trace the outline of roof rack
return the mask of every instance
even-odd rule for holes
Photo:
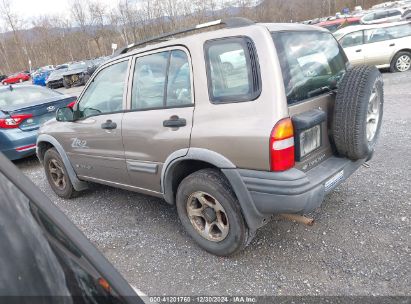
[[[201,24],[199,24],[193,27],[180,30],[164,34],[151,38],[134,43],[130,44],[124,48],[118,51],[116,55],[124,54],[133,49],[139,46],[145,45],[152,42],[164,40],[166,38],[171,37],[177,35],[183,34],[198,30],[215,26],[220,25],[224,25],[228,28],[232,28],[252,25],[254,22],[248,19],[240,17],[231,17],[233,18],[222,19]]]

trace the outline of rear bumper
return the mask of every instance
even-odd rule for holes
[[[23,131],[19,129],[10,129],[6,130],[0,131],[0,150],[5,156],[11,160],[14,160],[26,157],[35,154],[36,150],[36,145],[35,147],[37,136],[37,130],[29,131]]]
[[[361,166],[365,162],[365,158],[354,162],[345,158],[331,157],[308,172],[303,172],[294,168],[283,172],[270,172],[247,170],[239,169],[239,173],[251,197],[256,209],[260,214],[267,215],[285,213],[299,213],[301,214],[309,212],[320,206],[324,199],[325,195],[339,185]]]

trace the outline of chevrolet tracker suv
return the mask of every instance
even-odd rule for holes
[[[361,66],[350,68],[344,52],[331,33],[322,28],[295,24],[255,24],[248,20],[236,18],[208,23],[129,46],[116,57],[102,65],[92,76],[74,106],[60,109],[55,120],[45,123],[40,130],[37,143],[37,153],[52,189],[62,198],[69,198],[87,187],[87,182],[95,182],[159,197],[176,207],[182,224],[189,234],[202,248],[216,255],[226,256],[238,252],[248,244],[258,228],[266,224],[274,214],[304,214],[320,206],[325,196],[371,157],[379,134],[383,111],[383,83],[381,75],[375,67]],[[203,32],[176,39],[167,38],[199,29]],[[205,31],[215,26],[222,27],[211,31]]]

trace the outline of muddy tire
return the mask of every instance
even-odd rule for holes
[[[66,169],[60,155],[55,148],[50,148],[52,149],[47,150],[44,157],[44,166],[47,179],[53,191],[59,196],[66,199],[74,197],[77,193],[72,184],[69,177]]]
[[[215,169],[204,169],[196,172],[185,178],[178,187],[176,203],[179,217],[182,224],[187,232],[197,243],[197,244],[210,253],[220,256],[230,256],[244,249],[251,239],[249,232],[241,211],[239,203],[229,183],[223,174],[219,171]]]
[[[403,52],[398,52],[393,58],[390,65],[390,71],[394,73],[395,72],[405,72],[410,70],[411,68],[411,54],[410,52],[402,51]]]
[[[347,71],[339,85],[334,108],[334,118],[332,126],[332,132],[335,146],[339,154],[348,158],[354,160],[370,157],[374,150],[380,131],[383,113],[383,82],[381,74],[376,67],[366,66],[357,66]]]

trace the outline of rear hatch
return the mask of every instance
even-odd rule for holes
[[[346,56],[336,40],[330,33],[319,30],[310,30],[305,31],[293,31],[273,32],[272,35],[278,54],[282,71],[289,112],[294,128],[295,167],[304,171],[310,170],[334,154],[331,129],[336,91],[339,81],[346,72],[347,62]]]
[[[70,103],[77,99],[75,97],[56,93],[55,96],[51,97],[41,100],[31,101],[13,105],[6,106],[2,106],[0,109],[5,115],[11,117],[18,122],[18,127],[23,131],[31,131],[37,129],[45,122],[51,119],[55,118],[56,112],[58,108],[66,107]]]

